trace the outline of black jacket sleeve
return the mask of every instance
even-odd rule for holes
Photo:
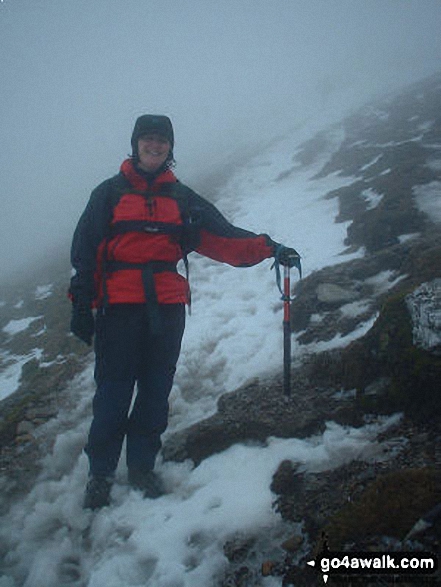
[[[268,235],[254,233],[231,224],[214,205],[192,191],[189,200],[190,216],[198,227],[198,242],[194,249],[199,253],[212,259],[230,264],[239,267],[251,266],[273,256],[275,243]]]
[[[98,247],[105,237],[111,218],[110,196],[112,188],[112,180],[107,180],[93,190],[88,203],[80,218],[74,233],[71,249],[71,263],[75,273],[71,280],[69,292],[71,300],[89,305],[95,296],[94,279]]]

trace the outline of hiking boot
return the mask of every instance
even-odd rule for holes
[[[112,486],[112,482],[108,477],[98,476],[91,476],[87,484],[84,499],[83,508],[86,509],[96,510],[109,505],[110,503],[110,493]]]
[[[157,499],[166,493],[164,485],[161,479],[154,471],[150,470],[145,471],[139,470],[129,470],[128,475],[129,484],[133,488],[142,491],[145,498]]]

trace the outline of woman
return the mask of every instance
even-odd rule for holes
[[[187,268],[187,253],[194,251],[218,261],[241,267],[251,266],[276,255],[280,263],[294,265],[300,259],[295,250],[278,245],[266,235],[258,235],[231,225],[213,205],[177,180],[172,170],[174,139],[172,123],[167,116],[145,115],[137,119],[131,138],[132,156],[123,162],[119,174],[103,182],[93,192],[73,236],[71,259],[76,273],[71,281],[70,294],[73,304],[71,331],[89,345],[95,333],[95,378],[97,387],[93,403],[93,418],[85,451],[89,458],[90,474],[83,507],[95,509],[108,505],[112,481],[120,456],[124,437],[127,442],[126,456],[129,482],[132,487],[142,490],[146,497],[157,497],[163,494],[162,482],[154,471],[155,458],[161,447],[161,435],[167,427],[168,403],[185,324],[185,306],[190,300],[188,280],[177,272],[176,265],[182,258]],[[131,408],[135,383],[137,387],[136,397]],[[92,308],[97,308],[95,319]]]

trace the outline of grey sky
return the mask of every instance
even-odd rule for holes
[[[441,67],[441,1],[435,0],[3,0],[0,4],[0,155],[2,212],[0,216],[0,279],[16,268],[47,253],[53,245],[70,240],[75,225],[93,187],[116,171],[130,148],[130,134],[137,115],[149,112],[168,114],[175,123],[177,175],[191,185],[202,173],[228,159],[233,151],[258,145],[324,108],[361,103],[375,94],[426,76]]]

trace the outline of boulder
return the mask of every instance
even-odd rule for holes
[[[340,304],[352,302],[359,298],[360,294],[356,291],[350,289],[346,289],[334,283],[321,283],[317,288],[316,293],[318,301],[325,304]]]

